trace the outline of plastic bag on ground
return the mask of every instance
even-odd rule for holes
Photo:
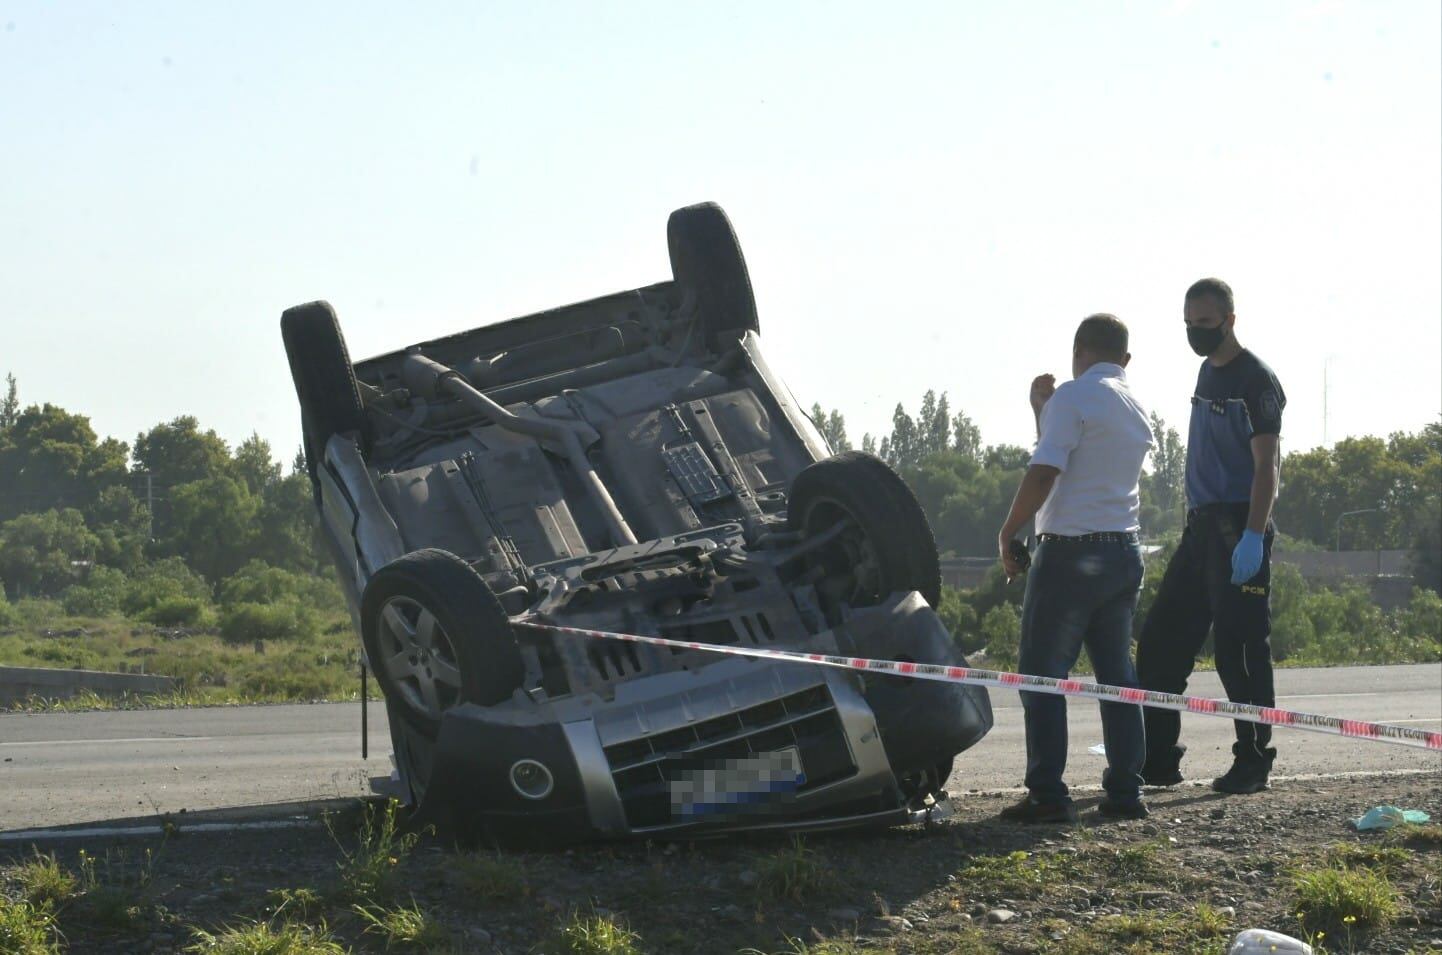
[[[1426,823],[1431,819],[1428,813],[1418,810],[1404,810],[1396,806],[1385,805],[1375,807],[1351,822],[1353,828],[1359,831],[1382,829],[1389,829],[1404,823],[1417,824]]]
[[[1240,933],[1229,948],[1228,955],[1313,955],[1313,949],[1311,945],[1290,936],[1263,929],[1250,929]]]

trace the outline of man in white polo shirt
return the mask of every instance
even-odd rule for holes
[[[1010,578],[1025,570],[1013,548],[1016,536],[1035,515],[1039,544],[1030,566],[1023,606],[1019,667],[1026,674],[1065,679],[1085,644],[1099,682],[1126,687],[1138,686],[1130,653],[1132,621],[1144,572],[1139,543],[1139,476],[1153,439],[1146,412],[1129,391],[1124,369],[1129,361],[1127,327],[1114,316],[1100,314],[1086,318],[1075,333],[1072,380],[1057,387],[1051,374],[1038,377],[1032,384],[1031,402],[1037,418],[1038,444],[998,539],[1001,559]],[[1022,692],[1027,746],[1026,797],[1000,815],[1017,822],[1071,822],[1078,816],[1063,779],[1067,749],[1066,699],[1054,695]],[[1142,818],[1148,814],[1139,792],[1145,751],[1142,710],[1135,704],[1101,703],[1101,714],[1108,767],[1103,775],[1104,799],[1098,811],[1110,818]]]

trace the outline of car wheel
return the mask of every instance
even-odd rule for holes
[[[808,540],[836,530],[836,536],[810,553],[809,559],[813,572],[819,570],[817,588],[829,618],[838,616],[842,605],[854,607],[875,605],[892,592],[918,591],[933,608],[939,604],[941,591],[939,560],[933,533],[920,504],[899,475],[881,459],[862,452],[848,451],[809,465],[793,481],[788,503],[788,525]]]
[[[484,580],[464,560],[447,551],[427,549],[405,555],[380,569],[367,584],[361,603],[362,636],[369,665],[387,699],[400,717],[433,741],[445,711],[461,703],[492,705],[507,700],[522,683],[525,668],[507,614]]]
[[[327,440],[334,434],[355,431],[364,437],[365,417],[353,369],[334,309],[326,302],[318,301],[286,309],[281,318],[282,335],[302,413],[304,450],[308,470],[314,483]]]
[[[674,279],[683,289],[694,293],[706,343],[713,348],[723,348],[748,331],[759,332],[759,320],[749,275],[737,238],[724,211],[715,203],[707,202],[678,209],[670,215],[667,226],[667,238]]]

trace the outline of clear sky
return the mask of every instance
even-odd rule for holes
[[[277,326],[282,308],[319,297],[337,305],[353,357],[669,277],[663,226],[671,208],[713,198],[730,213],[748,257],[769,356],[800,399],[843,410],[854,436],[887,429],[893,405],[935,387],[975,418],[988,442],[1029,442],[1028,383],[1040,371],[1068,375],[1070,335],[1081,316],[1111,310],[1132,326],[1132,382],[1146,404],[1180,426],[1199,362],[1184,342],[1181,296],[1192,279],[1216,273],[1236,289],[1240,338],[1274,366],[1289,395],[1283,445],[1295,451],[1323,441],[1323,366],[1330,364],[1330,437],[1418,428],[1442,412],[1442,9],[1435,0],[1395,2],[825,2],[50,3],[0,2],[0,370],[15,373],[25,402],[51,401],[91,415],[98,431],[128,440],[157,421],[190,412],[234,443],[257,429],[287,460],[298,441],[298,417]]]

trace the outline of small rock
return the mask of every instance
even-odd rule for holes
[[[996,924],[1004,924],[1013,920],[1018,916],[1011,909],[992,909],[986,913],[986,919],[989,923]]]
[[[1235,918],[1236,914],[1236,910],[1235,907],[1229,905],[1221,907],[1217,910],[1218,914],[1228,919]]]
[[[909,920],[904,917],[898,916],[883,916],[877,921],[894,932],[903,932],[912,930],[913,925]]]
[[[971,912],[972,915],[978,917],[985,916],[989,908],[984,903],[977,903],[972,907]]]

